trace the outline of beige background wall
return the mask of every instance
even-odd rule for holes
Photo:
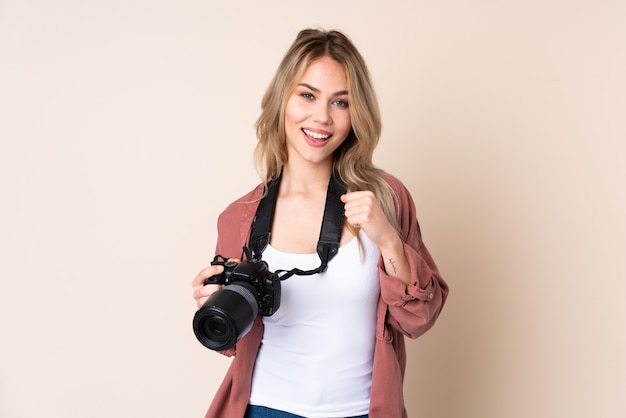
[[[422,339],[410,341],[406,393],[411,418],[626,417],[626,221],[625,152],[626,126],[626,1],[608,1],[365,1],[156,1],[2,0],[0,12],[0,418],[201,417],[229,362],[201,346],[193,337],[190,280],[213,256],[216,216],[227,203],[257,183],[250,159],[255,141],[253,127],[262,94],[282,55],[299,29],[310,25],[344,29],[353,38],[369,63],[380,96],[385,127],[376,162],[404,180],[415,197],[424,237],[453,290],[438,325]]]

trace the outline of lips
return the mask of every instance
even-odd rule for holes
[[[328,139],[331,135],[329,134],[325,134],[314,132],[310,130],[306,129],[303,129],[304,134],[318,140],[324,140]]]
[[[317,132],[307,129],[302,129],[306,142],[311,146],[315,147],[319,147],[324,146],[332,135],[330,134]]]

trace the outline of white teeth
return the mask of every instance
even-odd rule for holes
[[[329,138],[331,136],[317,133],[304,129],[303,128],[304,133],[309,136],[316,139],[322,139],[324,140]]]

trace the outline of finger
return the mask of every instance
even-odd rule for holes
[[[213,276],[218,275],[224,272],[224,268],[222,264],[217,264],[215,265],[211,265],[204,268],[199,272],[197,276],[193,279],[191,284],[192,288],[204,286],[206,279]],[[232,261],[238,264],[240,263],[240,259],[236,258],[233,258],[228,261]]]
[[[364,222],[364,219],[361,213],[354,213],[352,214],[346,214],[346,219],[348,223],[356,227],[360,227]]]
[[[356,191],[348,192],[344,194],[340,197],[343,202],[345,203],[359,199],[368,196],[374,196],[372,192],[367,190],[364,190],[360,191]]]
[[[371,218],[372,212],[372,207],[364,204],[362,205],[358,205],[346,208],[344,215],[348,218],[359,218],[362,222]]]
[[[224,271],[224,267],[220,265],[212,265],[202,269],[192,281],[191,285],[193,289],[204,286],[204,281],[208,278],[219,274]]]
[[[363,201],[359,199],[360,200],[351,201],[345,204],[344,207],[344,213],[347,217],[348,216],[358,213],[364,209],[362,208],[366,207],[366,205]]]
[[[356,219],[347,218],[347,223],[355,227],[360,228],[361,225],[360,225],[359,221],[355,220]]]
[[[196,302],[197,306],[200,307],[204,305],[211,295],[212,295],[224,287],[221,285],[209,285],[199,288],[195,289],[193,293],[193,297]]]
[[[369,192],[363,192],[356,196],[352,196],[348,197],[345,203],[344,208],[345,211],[350,211],[355,209],[364,208],[370,208],[374,207],[377,203],[375,196]]]
[[[212,284],[204,286],[194,289],[193,294],[194,299],[208,298],[210,296],[214,293],[223,288],[223,285],[215,285]]]
[[[201,298],[196,298],[195,300],[197,307],[197,308],[201,308],[206,302],[209,298],[210,297],[199,297]]]
[[[359,198],[359,197],[356,193],[358,192],[350,192],[345,194],[340,197],[341,201],[345,204],[348,205],[355,200]]]

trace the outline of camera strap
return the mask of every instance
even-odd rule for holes
[[[317,253],[321,261],[320,267],[305,271],[295,268],[289,271],[281,270],[275,272],[282,281],[293,275],[312,275],[325,271],[329,262],[338,252],[344,220],[344,206],[339,197],[347,192],[347,187],[339,177],[337,173],[333,172],[330,179],[327,191],[324,214],[320,234],[317,245]],[[281,177],[279,176],[268,183],[266,196],[260,202],[253,222],[250,245],[255,259],[260,260],[263,252],[269,243],[270,239],[270,233],[276,204]]]

